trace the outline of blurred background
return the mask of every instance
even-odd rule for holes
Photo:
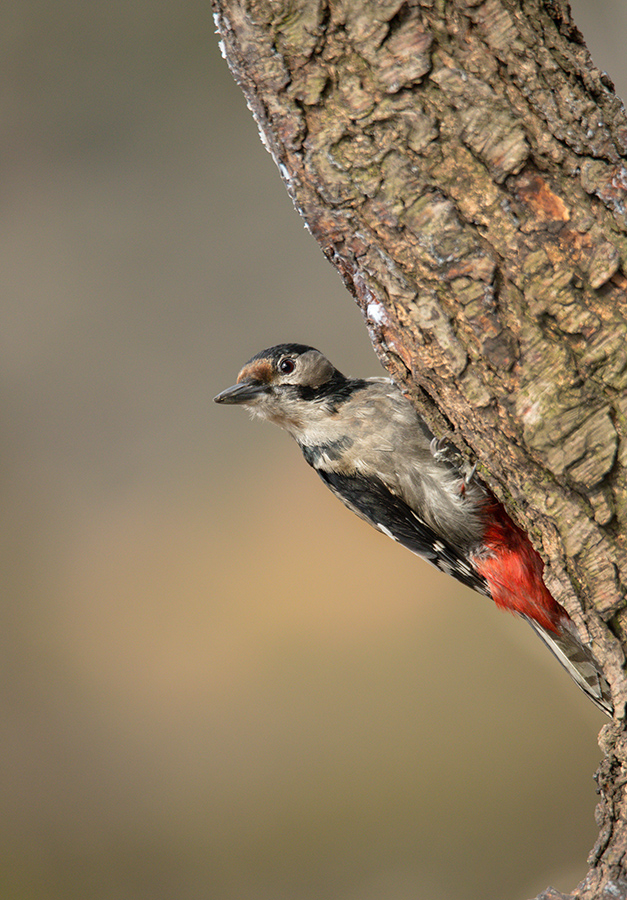
[[[568,891],[585,872],[585,858],[595,839],[593,773],[600,757],[595,738],[604,721],[528,629],[370,530],[328,494],[285,434],[211,402],[254,352],[282,340],[318,345],[347,374],[380,373],[359,312],[296,215],[218,49],[208,3],[197,0],[111,0],[107,3],[6,0],[0,11],[0,231],[1,575],[0,730],[0,897],[36,900],[321,900],[503,900],[523,900],[550,884]],[[597,61],[626,93],[627,8],[622,0],[576,1],[574,12]]]

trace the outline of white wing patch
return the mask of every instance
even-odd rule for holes
[[[376,523],[376,527],[384,534],[393,540],[393,541],[398,542],[398,539],[387,527],[380,523]]]

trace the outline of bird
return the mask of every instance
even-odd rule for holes
[[[451,443],[438,441],[412,405],[389,377],[351,378],[342,374],[319,350],[301,343],[281,343],[255,354],[240,370],[236,383],[213,398],[217,404],[242,406],[253,415],[282,427],[296,441],[305,459],[331,491],[354,513],[384,534],[475,591],[492,599],[499,608],[515,613],[527,621],[557,657],[579,687],[606,715],[613,715],[611,691],[588,646],[583,643],[567,611],[552,597],[543,580],[544,562],[526,536]]]

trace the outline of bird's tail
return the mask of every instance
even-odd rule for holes
[[[595,704],[601,710],[609,716],[613,715],[613,705],[609,686],[588,647],[583,644],[570,618],[563,618],[558,631],[549,631],[532,619],[525,617],[536,632],[554,654],[576,683]]]

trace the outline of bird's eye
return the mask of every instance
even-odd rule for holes
[[[295,367],[295,363],[293,359],[289,358],[284,358],[279,362],[278,366],[279,370],[282,374],[289,375],[294,371]]]

